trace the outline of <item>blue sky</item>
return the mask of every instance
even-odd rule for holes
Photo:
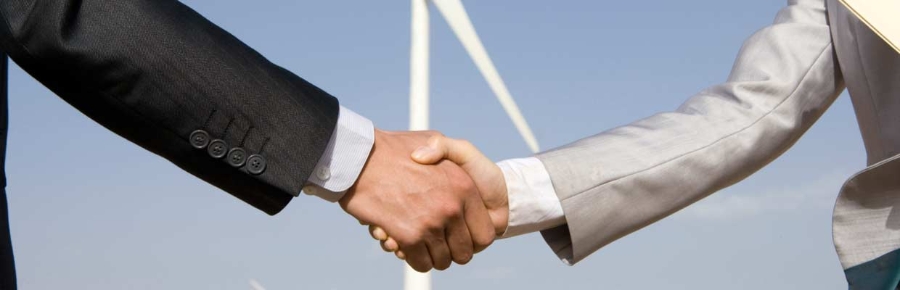
[[[294,200],[283,213],[271,218],[100,127],[53,95],[14,65],[11,72],[9,152],[7,166],[11,222],[21,289],[249,289],[248,281],[255,278],[268,289],[401,289],[401,262],[379,250],[366,231],[336,205],[306,196]],[[844,179],[865,166],[865,155],[848,97],[844,94],[799,143],[768,167],[744,181],[601,250],[573,268],[560,263],[537,234],[497,242],[467,265],[433,275],[436,289],[847,289],[832,245],[830,228],[832,204]],[[535,1],[469,1],[464,2],[490,54],[545,150],[675,107],[705,87],[725,80],[743,39],[771,22],[784,0],[734,1]],[[276,62],[337,96],[343,105],[373,120],[378,128],[405,130],[408,120],[409,1],[302,1],[270,0],[258,2],[188,0],[187,4]],[[438,14],[432,13],[432,127],[454,137],[469,139],[494,160],[528,156],[529,152],[467,55]]]

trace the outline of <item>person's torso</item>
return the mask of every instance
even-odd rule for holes
[[[871,165],[888,158],[900,154],[900,55],[839,2],[835,0],[828,0],[829,18],[835,50],[841,70],[853,103],[868,156],[868,164]]]
[[[837,0],[825,0],[827,7],[836,57],[852,101],[867,153],[869,167],[852,176],[842,187],[833,212],[833,242],[852,289],[876,282],[886,284],[892,289],[896,283],[884,277],[900,277],[900,270],[882,265],[900,265],[900,207],[900,54],[893,49],[850,11]]]

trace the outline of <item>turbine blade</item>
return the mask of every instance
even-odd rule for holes
[[[442,14],[473,60],[495,94],[521,135],[528,145],[531,150],[535,153],[539,151],[539,145],[530,128],[520,111],[495,67],[477,34],[471,21],[463,5],[460,0],[433,0],[434,4]]]

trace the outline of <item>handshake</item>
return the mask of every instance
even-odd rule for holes
[[[388,132],[375,129],[374,145],[367,162],[356,183],[339,201],[342,208],[364,225],[368,225],[372,237],[380,241],[383,249],[406,261],[412,268],[420,272],[426,272],[432,269],[443,270],[449,268],[453,262],[460,264],[467,264],[474,255],[488,247],[495,239],[506,231],[509,213],[506,183],[502,171],[467,141],[451,139],[433,131],[407,132]]]

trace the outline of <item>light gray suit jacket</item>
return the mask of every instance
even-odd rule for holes
[[[746,41],[726,82],[706,89],[672,112],[662,113],[538,155],[548,171],[565,213],[567,225],[542,232],[552,249],[566,262],[575,263],[609,243],[673,213],[719,190],[742,180],[772,161],[794,144],[834,101],[846,86],[849,90],[867,151],[869,168],[849,180],[843,188],[834,211],[834,242],[845,270],[900,248],[900,216],[892,212],[900,202],[900,71],[900,56],[836,0],[791,0],[778,14],[773,24],[757,32]]]

